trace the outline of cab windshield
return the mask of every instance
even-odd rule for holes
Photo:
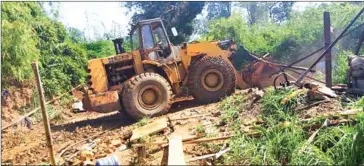
[[[155,22],[157,23],[152,23],[152,31],[154,39],[156,44],[159,43],[161,44],[162,48],[167,48],[168,46],[168,42],[162,26],[160,22]]]
[[[134,30],[130,36],[130,44],[132,48],[132,50],[135,50],[140,48],[139,37],[139,32],[136,30]]]

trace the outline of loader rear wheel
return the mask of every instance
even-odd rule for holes
[[[155,73],[143,73],[133,77],[126,82],[121,96],[123,105],[127,113],[132,117],[136,119],[140,119],[144,117],[149,117],[161,115],[167,113],[171,106],[172,92],[171,87],[168,81],[160,75]]]
[[[230,95],[235,89],[235,77],[234,70],[231,65],[222,58],[218,57],[205,56],[192,65],[189,71],[188,82],[189,90],[194,97],[199,101],[203,103],[208,103],[218,101],[227,95]]]

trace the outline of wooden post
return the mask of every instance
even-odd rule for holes
[[[331,49],[327,51],[327,52],[325,55],[325,78],[326,86],[330,88],[332,87],[332,62]],[[325,49],[329,48],[329,47],[331,43],[331,30],[330,17],[330,13],[328,12],[324,12],[323,18],[324,20],[324,35],[325,45]]]
[[[139,164],[143,164],[144,159],[146,158],[146,150],[145,146],[142,146],[137,148],[138,158],[138,162]]]
[[[43,122],[45,130],[47,143],[48,147],[50,152],[51,162],[52,165],[56,165],[55,157],[54,153],[52,140],[51,135],[50,126],[46,110],[45,98],[44,97],[43,89],[39,73],[38,69],[38,65],[37,62],[33,62],[32,64],[33,72],[34,70],[35,80],[36,82],[39,95],[39,98],[42,112]]]

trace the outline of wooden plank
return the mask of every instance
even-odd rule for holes
[[[130,137],[130,141],[134,141],[142,137],[159,132],[168,128],[167,121],[167,119],[166,118],[162,118],[160,119],[159,119],[139,128],[133,130],[133,133],[131,139]]]
[[[186,163],[184,159],[183,146],[182,141],[182,137],[180,136],[174,136],[169,140],[168,157],[168,165],[186,165]]]

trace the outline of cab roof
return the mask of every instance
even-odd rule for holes
[[[162,22],[162,19],[160,18],[154,18],[152,19],[141,20],[139,21],[134,25],[132,25],[132,28],[130,32],[129,31],[129,35],[130,35],[136,30],[139,25],[146,24],[159,21]]]

